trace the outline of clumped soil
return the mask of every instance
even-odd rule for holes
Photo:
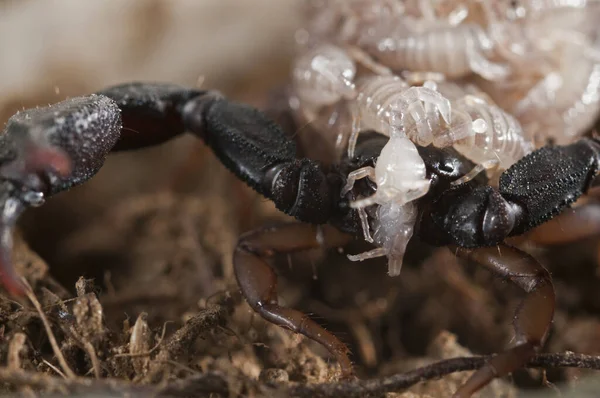
[[[68,396],[284,397],[291,396],[379,396],[411,398],[448,396],[471,372],[454,373],[391,393],[339,380],[339,368],[323,348],[305,338],[274,326],[255,316],[238,292],[233,272],[232,252],[240,233],[267,224],[292,221],[225,171],[201,144],[193,144],[166,180],[157,182],[155,189],[102,198],[93,195],[98,185],[111,182],[111,175],[105,174],[96,182],[61,195],[27,214],[15,239],[14,263],[31,287],[28,297],[12,298],[0,290],[0,391],[6,394]],[[376,379],[405,372],[444,359],[497,352],[511,342],[513,312],[523,295],[518,289],[472,264],[460,263],[448,249],[434,249],[412,241],[403,271],[399,278],[388,278],[384,259],[352,264],[344,255],[369,248],[358,241],[342,250],[318,250],[275,258],[281,302],[310,314],[350,346],[360,379]],[[544,351],[600,354],[597,238],[573,245],[532,252],[553,270],[558,299],[555,323]],[[542,371],[538,369],[523,370],[484,389],[479,397],[516,397],[535,392],[547,396],[560,396],[558,391],[581,385],[581,380],[594,372],[573,368]],[[103,173],[115,173],[110,166]]]

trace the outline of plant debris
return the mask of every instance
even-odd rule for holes
[[[521,293],[476,267],[459,262],[448,249],[432,250],[413,243],[408,255],[409,262],[400,278],[386,277],[385,262],[349,263],[342,251],[316,251],[275,258],[274,265],[282,276],[279,292],[286,304],[311,314],[351,346],[361,380],[340,380],[338,366],[319,345],[262,320],[244,303],[233,278],[230,255],[240,231],[285,218],[263,201],[251,201],[251,210],[219,199],[232,190],[253,197],[225,175],[223,184],[213,186],[213,194],[162,192],[121,199],[118,205],[55,241],[35,241],[31,243],[45,253],[44,245],[53,245],[52,268],[29,248],[20,235],[15,237],[15,265],[30,287],[27,298],[13,299],[0,292],[0,392],[34,396],[42,394],[61,396],[93,395],[143,397],[356,397],[419,398],[448,396],[476,369],[484,365],[489,356],[477,356],[465,347],[482,354],[493,354],[510,342],[512,313]],[[558,307],[554,330],[546,350],[510,378],[495,381],[477,396],[511,397],[522,396],[524,389],[554,394],[554,388],[572,388],[582,384],[576,381],[600,368],[597,343],[598,320],[593,314],[595,302],[589,289],[575,290],[586,261],[583,257],[580,264],[557,275],[557,290],[569,292]],[[254,221],[235,224],[233,215],[253,211]],[[360,241],[347,250],[360,250]],[[539,254],[553,259],[551,250]],[[574,311],[573,302],[582,304]]]

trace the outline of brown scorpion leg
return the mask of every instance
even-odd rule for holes
[[[544,245],[549,245],[564,244],[574,242],[600,234],[600,203],[594,201],[586,203],[571,210],[567,210],[563,213],[534,229],[528,233],[527,238],[532,241]]]
[[[306,315],[296,310],[278,305],[277,288],[277,277],[271,266],[265,260],[277,253],[289,253],[318,247],[322,245],[329,247],[336,247],[345,245],[349,240],[349,236],[343,234],[332,227],[326,226],[317,227],[313,225],[294,223],[280,225],[275,227],[263,228],[242,235],[235,250],[233,259],[235,274],[243,295],[252,309],[268,321],[297,333],[302,334],[326,347],[339,362],[343,377],[350,377],[354,376],[352,364],[348,356],[349,351],[345,344]]]
[[[482,265],[498,275],[508,279],[524,290],[527,294],[515,312],[514,322],[516,345],[492,358],[486,365],[471,376],[465,384],[460,387],[454,395],[455,398],[464,398],[469,397],[496,377],[502,377],[523,366],[544,343],[552,321],[555,307],[555,294],[550,274],[537,260],[521,250],[503,244],[496,247],[489,247],[474,249],[467,249],[461,248],[455,249],[457,256],[472,260]]]

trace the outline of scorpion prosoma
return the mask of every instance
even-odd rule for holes
[[[242,235],[233,254],[235,274],[242,293],[251,307],[268,321],[304,335],[324,345],[338,361],[345,378],[354,374],[346,345],[303,313],[280,305],[277,296],[277,277],[266,259],[277,253],[287,253],[321,246],[338,247],[348,242],[348,235],[362,236],[360,217],[348,204],[358,196],[369,196],[374,189],[368,184],[358,184],[342,196],[341,191],[349,172],[374,163],[389,139],[381,134],[363,135],[357,145],[356,156],[329,168],[311,159],[296,157],[296,145],[279,126],[251,107],[230,102],[216,92],[192,90],[166,84],[130,83],[106,89],[94,95],[74,98],[49,106],[20,112],[10,119],[0,139],[0,184],[2,241],[0,247],[2,282],[12,294],[22,293],[22,286],[10,262],[12,229],[18,217],[27,207],[41,204],[43,199],[86,181],[95,175],[110,152],[158,144],[187,131],[203,139],[224,165],[256,191],[273,201],[280,210],[306,223],[291,223],[255,230]],[[468,258],[513,282],[527,293],[515,316],[516,345],[494,357],[456,392],[455,397],[468,397],[495,377],[502,376],[522,366],[545,341],[554,314],[555,296],[551,276],[533,257],[503,243],[506,237],[520,234],[551,219],[582,195],[594,182],[600,163],[600,141],[586,138],[570,145],[543,147],[524,157],[501,175],[498,189],[487,185],[484,174],[455,187],[451,184],[474,166],[451,148],[418,147],[431,188],[419,201],[415,235],[425,242],[438,246],[449,246],[458,256]]]

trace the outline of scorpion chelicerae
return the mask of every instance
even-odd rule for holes
[[[83,183],[95,175],[110,152],[159,144],[187,131],[202,139],[226,167],[256,191],[273,201],[279,209],[305,223],[291,223],[255,230],[242,235],[233,254],[235,274],[243,295],[254,310],[268,321],[302,334],[324,345],[338,360],[344,377],[353,376],[353,369],[346,346],[336,337],[301,312],[279,305],[277,295],[277,277],[266,259],[277,253],[287,253],[321,246],[338,247],[348,243],[348,235],[363,236],[360,215],[348,205],[358,197],[372,195],[374,188],[371,184],[357,184],[341,195],[346,177],[351,171],[376,163],[389,138],[379,134],[362,134],[354,156],[328,168],[311,159],[296,157],[295,143],[280,127],[256,109],[229,101],[217,92],[186,89],[174,85],[151,83],[130,83],[110,88],[89,96],[73,98],[50,106],[22,111],[10,118],[0,139],[0,185],[2,238],[0,249],[2,279],[4,286],[14,294],[22,293],[22,286],[12,267],[10,258],[12,230],[18,217],[27,207],[41,205],[45,198]],[[483,173],[459,185],[451,184],[475,166],[451,148],[417,147],[430,185],[428,193],[414,203],[415,233],[422,241],[438,246],[449,246],[458,256],[468,258],[515,283],[528,294],[515,315],[516,345],[493,358],[458,390],[456,397],[468,397],[495,377],[504,375],[522,366],[543,344],[553,317],[555,297],[551,276],[534,258],[502,242],[506,237],[521,234],[549,220],[571,204],[593,185],[600,165],[600,140],[585,138],[566,146],[547,146],[532,152],[501,174],[498,188],[490,187]],[[383,210],[394,213],[394,207]],[[396,227],[381,225],[383,229]]]

